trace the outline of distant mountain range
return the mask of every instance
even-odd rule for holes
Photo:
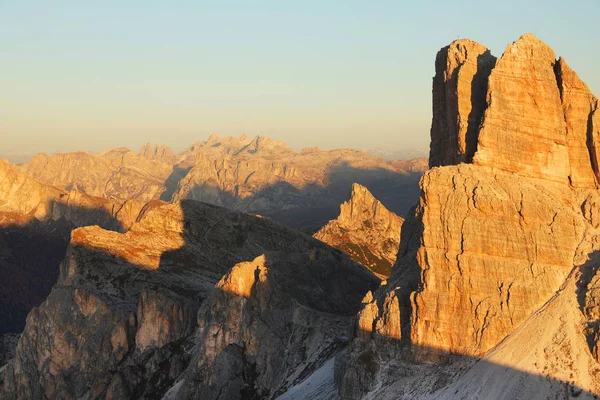
[[[363,184],[391,210],[401,215],[405,213],[418,196],[417,181],[427,166],[426,159],[391,162],[363,151],[347,149],[326,151],[315,148],[308,148],[298,152],[279,142],[267,137],[221,137],[212,134],[207,140],[196,143],[177,154],[166,146],[146,145],[137,154],[126,148],[112,149],[96,154],[81,151],[54,155],[38,154],[20,167],[25,173],[43,183],[67,190],[77,190],[93,196],[124,200],[135,199],[142,201],[158,200],[171,201],[193,199],[241,211],[261,214],[297,228],[315,231],[336,215],[339,204],[346,199],[353,183]]]
[[[495,58],[486,47],[469,39],[459,39],[437,52],[434,80],[430,159],[388,161],[364,151],[307,149],[297,152],[267,137],[211,137],[178,154],[163,146],[146,146],[137,154],[121,147],[98,154],[79,152],[49,156],[42,153],[20,167],[0,161],[0,332],[21,333],[15,348],[14,335],[0,335],[0,399],[29,399],[308,399],[591,399],[600,397],[600,102],[561,57],[532,34],[526,34],[508,46],[501,58]],[[330,215],[337,216],[311,237],[312,230]]]

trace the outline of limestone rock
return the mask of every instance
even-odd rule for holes
[[[98,225],[111,230],[126,231],[134,222],[145,204],[132,200],[126,202],[93,197],[76,191],[67,192],[41,183],[21,172],[20,169],[5,162],[0,162],[0,258],[3,264],[0,273],[0,334],[20,332],[25,324],[25,317],[32,308],[40,305],[49,293],[58,276],[59,265],[64,256],[71,232],[76,227],[90,225]]]
[[[376,274],[383,276],[389,276],[391,272],[391,267],[395,263],[400,241],[400,230],[404,220],[390,211],[369,192],[363,185],[353,184],[350,200],[342,204],[340,208],[340,214],[337,219],[331,221],[317,232],[314,237],[347,253],[356,261],[364,265]]]
[[[450,141],[449,149],[461,148],[462,139],[438,121],[461,120],[461,109],[439,106],[437,92],[448,87],[438,80],[439,72],[451,74],[456,68],[451,64],[435,70],[431,165],[444,165],[426,172],[421,181],[421,197],[415,212],[403,225],[398,259],[390,277],[364,300],[348,350],[336,360],[336,384],[342,399],[375,398],[513,398],[517,396],[592,397],[600,393],[597,383],[599,346],[597,254],[600,249],[595,153],[597,101],[562,59],[557,61],[552,50],[532,35],[525,35],[508,47],[489,74],[485,102],[473,160],[450,158],[443,161],[441,153],[433,151],[440,138]],[[466,82],[478,87],[473,74]],[[449,49],[442,49],[446,61]]]
[[[340,203],[344,200],[353,182],[368,185],[377,197],[388,205],[393,212],[404,213],[418,197],[418,180],[423,171],[423,160],[406,163],[391,163],[362,151],[350,150],[317,151],[297,153],[285,144],[264,136],[221,137],[212,134],[206,141],[197,143],[175,156],[166,146],[144,146],[138,155],[125,148],[110,149],[98,155],[84,152],[52,155],[40,154],[21,167],[22,171],[41,182],[67,191],[74,190],[94,196],[122,200],[149,201],[153,200],[176,201],[188,199],[206,202],[240,211],[256,213],[272,218],[287,225],[313,233],[334,216]]]
[[[470,40],[458,40],[440,51],[436,59],[436,73],[433,86],[433,118],[431,132],[430,166],[439,166],[470,162],[526,176],[581,188],[596,188],[598,176],[597,135],[594,130],[594,117],[598,101],[562,58],[558,60],[550,47],[531,34],[527,34],[507,47],[502,57],[497,61],[484,47]]]
[[[136,223],[125,233],[108,231],[96,226],[80,228],[73,231],[66,258],[62,264],[59,280],[44,303],[30,313],[13,361],[7,367],[0,397],[13,399],[90,397],[127,398],[160,398],[183,373],[191,359],[190,349],[203,343],[195,341],[196,310],[213,291],[215,285],[232,266],[273,250],[303,254],[302,260],[313,267],[306,271],[295,262],[282,263],[281,279],[285,302],[296,304],[286,297],[297,289],[306,307],[318,307],[321,302],[347,322],[358,306],[365,291],[376,286],[378,280],[363,267],[353,262],[340,252],[308,236],[273,223],[266,219],[231,212],[221,208],[191,201],[170,204],[149,202],[140,213]],[[264,312],[282,321],[316,319],[313,328],[322,320],[309,311],[303,318],[294,313],[297,308],[279,309],[269,306],[268,297],[261,300]],[[299,361],[303,354],[303,335],[297,339]],[[250,311],[247,318],[255,322],[260,315]],[[310,288],[312,296],[305,295],[302,288]],[[240,327],[254,333],[252,326]],[[219,311],[226,314],[234,308]],[[305,282],[295,289],[297,282]]]
[[[486,109],[478,140],[477,151],[473,160],[475,164],[492,166],[498,169],[517,173],[524,176],[566,183],[570,173],[569,156],[565,120],[560,94],[554,70],[556,59],[554,50],[531,34],[527,34],[507,47],[502,57],[498,60],[489,77]]]
[[[433,80],[433,117],[431,129],[431,138],[429,167],[457,164],[463,162],[471,162],[476,149],[479,129],[485,106],[488,77],[497,60],[487,48],[478,43],[468,39],[461,39],[453,42],[438,52],[435,63],[436,74]]]
[[[43,184],[21,172],[17,167],[11,165],[4,161],[0,161],[0,205],[0,214],[4,215],[1,225],[26,223],[34,219],[43,221],[51,219],[55,221],[63,219],[69,222],[74,226],[100,225],[108,229],[124,231],[133,224],[145,203],[132,200],[128,201],[111,200],[92,196],[73,190],[68,192],[54,187]]]
[[[600,372],[600,366],[587,349],[586,340],[580,330],[580,314],[577,296],[577,274],[573,273],[554,297],[504,341],[478,361],[465,373],[445,388],[427,397],[433,399],[475,398],[482,399],[513,399],[518,397],[535,398],[596,398],[600,388],[597,376]]]
[[[598,109],[598,99],[593,96],[587,86],[568,65],[561,56],[555,66],[555,72],[557,77],[565,119],[567,139],[569,150],[569,158],[571,171],[569,177],[570,184],[575,187],[594,187],[599,177],[600,145],[598,134],[594,134],[593,113]]]
[[[429,160],[426,158],[413,158],[415,159],[403,160],[396,160],[388,162],[400,172],[417,173],[424,173],[429,167]]]
[[[561,198],[514,175],[490,171],[479,167],[466,165],[459,167],[434,169],[423,177],[421,207],[423,228],[422,243],[418,251],[421,270],[421,289],[414,294],[412,300],[414,313],[411,318],[411,342],[416,345],[469,355],[480,355],[498,343],[551,297],[560,287],[573,267],[574,254],[583,236],[584,225],[579,212],[561,204]]]
[[[313,233],[334,217],[340,203],[344,201],[352,184],[356,182],[368,186],[377,198],[389,205],[392,212],[403,213],[416,201],[418,188],[416,184],[423,170],[422,162],[394,164],[361,151],[351,150],[340,150],[324,151],[316,149],[296,153],[283,144],[264,137],[257,137],[253,139],[229,137],[223,138],[213,135],[207,141],[196,144],[181,154],[177,162],[179,167],[185,166],[191,168],[179,182],[171,200],[191,199],[210,203],[245,212],[258,213],[290,226]]]
[[[279,252],[265,254],[252,261],[238,264],[220,280],[210,300],[204,303],[199,313],[199,339],[196,355],[175,398],[195,398],[199,397],[236,399],[251,398],[274,398],[315,371],[343,347],[345,337],[365,291],[373,287],[373,280],[359,273],[348,260],[334,257],[326,253],[306,254],[288,254]]]
[[[65,194],[65,192],[53,187],[44,185],[22,173],[17,167],[13,166],[4,160],[0,160],[0,211],[5,212],[10,212],[23,215],[37,215],[41,218],[51,215],[52,201]]]

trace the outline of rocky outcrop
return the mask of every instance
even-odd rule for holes
[[[433,88],[433,116],[431,136],[430,166],[452,165],[464,162],[488,166],[527,177],[565,184],[579,188],[596,188],[598,176],[597,143],[594,121],[598,101],[562,58],[557,60],[551,48],[531,34],[527,34],[507,47],[502,57],[497,60],[482,45],[466,39],[456,41],[438,53]]]
[[[599,140],[600,129],[598,121],[598,99],[592,94],[587,86],[568,65],[561,56],[554,66],[561,98],[566,127],[566,134],[569,151],[570,174],[569,179],[570,184],[575,187],[594,187],[599,178],[600,145]]]
[[[445,352],[480,356],[498,343],[548,300],[559,289],[574,266],[574,255],[582,239],[585,225],[580,212],[563,204],[561,197],[515,175],[491,171],[477,166],[465,165],[459,167],[436,169],[426,173],[422,181],[422,195],[420,207],[423,233],[418,251],[421,274],[420,288],[412,297],[411,333],[410,342],[421,347],[435,348]]]
[[[117,201],[94,197],[75,191],[68,192],[43,184],[24,174],[16,167],[4,162],[0,162],[0,223],[0,257],[2,264],[0,272],[0,333],[18,333],[24,328],[26,314],[45,299],[58,276],[59,265],[64,256],[71,230],[78,226],[98,225],[110,230],[125,231],[134,223],[145,203],[134,201]]]
[[[372,287],[373,280],[354,272],[354,267],[346,260],[321,251],[310,253],[267,253],[252,261],[238,264],[220,280],[210,300],[204,303],[199,312],[199,340],[195,357],[178,390],[172,395],[176,398],[274,398],[286,392],[289,387],[303,380],[323,365],[345,346],[345,337],[365,291]]]
[[[296,169],[284,163],[276,162],[265,162],[261,160],[237,160],[229,158],[212,158],[202,153],[198,153],[194,166],[186,176],[180,181],[179,186],[173,197],[175,201],[187,198],[222,206],[233,209],[259,211],[270,210],[278,208],[285,209],[297,206],[297,192],[285,193],[285,188],[277,193],[277,188],[271,195],[261,196],[261,192],[267,192],[269,187],[273,187],[280,183],[286,182],[292,187],[291,182],[301,185]]]
[[[62,264],[59,280],[44,303],[30,313],[13,360],[6,369],[1,397],[14,398],[149,398],[160,398],[189,365],[192,346],[201,347],[204,342],[196,341],[193,333],[197,326],[196,310],[208,296],[210,305],[222,304],[221,285],[214,289],[215,285],[234,265],[274,250],[290,254],[301,253],[301,258],[291,263],[282,262],[279,273],[273,268],[273,286],[283,285],[276,293],[287,293],[296,289],[302,305],[317,307],[313,302],[338,305],[339,309],[330,308],[347,319],[357,309],[364,292],[378,283],[375,277],[341,253],[308,236],[273,223],[266,219],[236,213],[205,204],[188,201],[174,204],[151,202],[141,212],[137,222],[125,233],[108,231],[96,226],[81,228],[73,231],[66,258]],[[279,310],[270,308],[268,297],[260,300],[265,314],[271,313],[276,320],[290,321],[298,316],[292,312],[301,305]],[[239,300],[232,299],[233,303],[224,308],[206,306],[205,312],[213,311],[213,319],[199,319],[202,327],[220,323],[222,317],[235,311],[233,304]],[[243,323],[259,320],[261,314],[248,309],[247,320],[236,322],[238,328],[253,332],[254,327]],[[303,361],[304,348],[298,346],[297,355],[289,359]],[[266,352],[271,345],[278,352],[281,344],[265,342]],[[309,312],[308,317],[318,321],[311,326],[318,327],[320,318]],[[336,276],[343,277],[354,286],[341,283],[342,279],[328,279]],[[330,300],[325,299],[330,291],[335,296]],[[266,330],[280,326],[267,324]],[[238,373],[234,365],[231,373]],[[233,317],[224,320],[234,322]]]
[[[567,183],[570,170],[569,165],[569,156],[564,113],[554,69],[556,57],[552,49],[529,33],[507,47],[503,55],[497,62],[489,77],[487,99],[487,107],[478,139],[477,152],[474,158],[474,164],[492,166],[498,169],[518,173],[523,176]]]
[[[357,317],[351,347],[336,363],[336,380],[341,398],[507,398],[518,396],[557,396],[562,391],[573,396],[600,394],[596,376],[600,366],[597,362],[598,325],[595,268],[600,247],[596,182],[594,120],[596,100],[563,60],[556,60],[552,50],[532,35],[525,35],[510,46],[489,73],[483,116],[474,135],[477,139],[472,164],[468,158],[446,158],[433,151],[440,138],[451,141],[451,154],[465,142],[439,120],[463,120],[461,108],[438,107],[436,93],[447,88],[437,77],[451,75],[457,67],[447,61],[447,70],[435,68],[431,164],[442,166],[426,172],[421,181],[421,197],[414,215],[404,223],[398,260],[391,275],[377,291],[368,294]],[[462,83],[473,88],[480,86],[473,74]],[[437,56],[446,61],[449,49],[462,47],[456,42]],[[395,371],[404,370],[403,378],[394,379]],[[469,41],[470,49],[485,49]],[[422,362],[436,365],[426,368]]]
[[[400,230],[404,220],[390,211],[369,192],[363,185],[353,184],[350,200],[342,204],[340,208],[340,214],[337,219],[331,221],[317,232],[314,237],[347,253],[351,258],[365,266],[378,275],[385,277],[390,276],[391,268],[395,263],[400,241]]]
[[[22,225],[34,219],[41,222],[50,220],[57,221],[61,219],[70,223],[74,226],[99,225],[109,229],[125,231],[134,223],[145,203],[137,201],[121,201],[91,196],[74,190],[67,191],[43,184],[20,171],[17,167],[11,165],[4,161],[0,161],[0,219],[1,225]]]
[[[13,166],[4,160],[0,160],[0,194],[0,211],[7,213],[8,212],[25,216],[30,215],[37,216],[41,219],[46,217],[52,214],[52,204],[53,200],[58,199],[64,196],[65,192],[54,187],[44,185],[22,173],[17,167]]]
[[[429,166],[453,165],[463,162],[471,162],[477,146],[478,134],[482,116],[486,106],[485,101],[489,75],[497,60],[488,49],[480,44],[468,39],[461,39],[440,50],[437,55],[435,63],[436,74],[433,80],[433,117],[431,129],[431,137]]]
[[[532,398],[580,398],[593,399],[600,391],[600,384],[597,377],[600,372],[600,365],[592,356],[587,348],[586,338],[581,334],[581,316],[576,295],[578,275],[575,270],[566,281],[563,287],[542,307],[522,324],[516,331],[468,369],[465,373],[445,388],[432,394],[429,398],[434,399],[474,398],[483,399],[512,399],[521,397]]]
[[[389,163],[400,172],[419,173],[424,173],[429,167],[428,162],[430,161],[426,158],[414,158],[416,159],[402,160],[390,161]]]

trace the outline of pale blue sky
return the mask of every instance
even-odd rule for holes
[[[487,46],[499,57],[506,46],[527,31],[535,34],[561,54],[598,96],[600,92],[600,35],[598,29],[600,0],[556,1],[462,1],[362,1],[344,0],[262,1],[0,0],[0,153],[20,151],[51,152],[80,149],[98,151],[108,147],[127,146],[135,150],[147,141],[167,144],[178,150],[215,132],[224,135],[269,135],[297,148],[318,145],[324,148],[355,147],[428,148],[431,113],[431,81],[436,51],[458,37],[469,37]]]

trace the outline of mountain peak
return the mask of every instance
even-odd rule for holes
[[[168,146],[164,145],[152,145],[148,143],[141,148],[139,154],[140,156],[155,159],[166,159],[171,158],[175,156],[175,154]]]
[[[469,40],[459,40],[440,50],[436,58],[436,73],[433,86],[433,120],[431,130],[430,166],[453,165],[463,163],[474,163],[525,176],[583,188],[596,188],[600,175],[600,138],[593,134],[595,105],[597,100],[562,59],[557,60],[552,48],[529,32],[507,46],[501,58],[496,60],[484,46]]]
[[[356,261],[364,265],[380,276],[389,276],[391,268],[395,261],[399,246],[400,236],[400,230],[404,220],[400,217],[387,209],[381,202],[377,200],[365,186],[355,183],[352,186],[350,199],[340,206],[340,213],[337,219],[331,221],[315,234],[316,238],[337,248],[347,253]]]

